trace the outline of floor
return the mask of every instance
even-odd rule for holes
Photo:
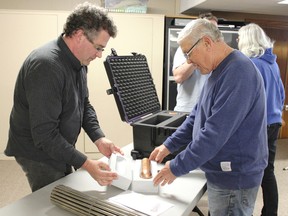
[[[25,176],[21,169],[14,160],[0,160],[0,174],[1,172],[0,181],[0,208],[21,198],[25,196],[31,192]],[[288,139],[283,139],[278,141],[278,145],[276,158],[275,165],[275,172],[277,179],[278,183],[279,197],[279,207],[278,216],[288,216],[287,204],[288,202],[288,170],[283,170],[284,167],[288,167]],[[205,216],[208,216],[207,195],[205,194],[199,202],[197,206]],[[255,205],[254,216],[260,216],[260,213],[262,205],[262,195],[260,189]],[[192,212],[189,216],[198,216],[198,213]]]

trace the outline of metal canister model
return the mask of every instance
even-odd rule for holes
[[[143,158],[141,164],[141,170],[140,177],[145,179],[149,179],[152,178],[151,167],[150,160],[147,158]]]

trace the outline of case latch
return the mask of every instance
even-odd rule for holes
[[[112,87],[114,88],[108,89],[106,91],[107,95],[115,94],[117,92],[117,88],[116,87]]]

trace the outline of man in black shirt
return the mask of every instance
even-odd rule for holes
[[[73,12],[68,16],[63,33],[59,38],[33,51],[24,62],[20,70],[16,83],[14,93],[14,103],[10,117],[9,139],[5,152],[6,156],[14,156],[26,174],[32,191],[36,190],[72,172],[72,167],[86,169],[93,178],[101,185],[109,185],[118,175],[110,170],[108,164],[100,161],[90,160],[82,153],[75,149],[75,144],[82,127],[103,155],[109,157],[112,152],[123,152],[106,138],[99,125],[95,111],[89,100],[87,84],[87,65],[96,58],[102,57],[102,52],[111,37],[116,37],[117,29],[113,22],[107,15],[103,8],[100,8],[88,3],[84,3],[77,6]]]

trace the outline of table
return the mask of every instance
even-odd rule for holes
[[[50,202],[50,194],[54,187],[60,184],[67,186],[91,196],[93,196],[105,200],[117,195],[124,191],[113,186],[101,186],[84,170],[80,169],[75,172],[32,193],[15,202],[0,209],[0,215],[11,216],[17,215],[26,216],[36,215],[39,216],[70,216],[74,214],[57,206]],[[171,184],[160,187],[158,195],[147,195],[173,204],[174,206],[160,215],[163,216],[188,216],[206,191],[206,179],[203,172],[200,170],[195,170],[181,177],[179,177]],[[129,144],[122,149],[127,157],[133,148],[133,144]]]

